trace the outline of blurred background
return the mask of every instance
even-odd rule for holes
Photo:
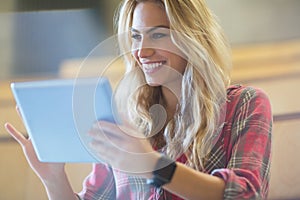
[[[0,5],[0,124],[0,169],[0,199],[47,199],[43,187],[28,166],[20,148],[3,129],[3,125],[6,121],[10,121],[26,134],[26,130],[15,112],[15,103],[10,90],[9,84],[14,81],[53,78],[67,78],[75,76],[84,58],[100,43],[114,34],[113,29],[113,17],[120,0],[1,0]],[[300,79],[300,0],[229,0],[225,1],[207,0],[209,6],[217,16],[232,46],[233,67],[232,72],[232,84],[239,83],[259,87],[265,90],[271,99],[274,116],[273,160],[270,195],[270,199],[295,199],[300,198],[300,180],[293,176],[300,168],[300,161],[295,159],[294,153],[300,148],[300,95],[299,91]],[[73,186],[76,191],[80,191],[82,179],[90,172],[90,164],[68,164],[67,169]],[[88,62],[89,69],[85,75],[93,74],[99,70],[99,64],[108,59],[104,56],[98,60]],[[114,78],[121,75],[124,71],[121,63],[116,62],[109,75]]]
[[[0,52],[1,57],[0,64],[0,78],[4,79],[8,77],[30,75],[30,76],[41,73],[56,74],[60,65],[65,59],[85,57],[95,46],[113,34],[113,13],[119,2],[119,0],[48,0],[2,0],[0,8],[0,43],[1,41]],[[232,0],[226,1],[209,0],[208,3],[219,19],[232,45],[241,45],[255,43],[277,42],[278,41],[296,39],[300,37],[299,15],[300,3],[298,0],[271,0],[261,1],[257,0],[247,1]]]

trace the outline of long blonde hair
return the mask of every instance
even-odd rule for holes
[[[149,137],[155,128],[155,123],[149,110],[153,104],[163,104],[160,87],[151,87],[145,83],[145,79],[143,73],[136,62],[130,54],[131,50],[131,39],[129,33],[132,23],[133,13],[135,8],[138,3],[146,1],[152,1],[163,7],[167,14],[170,24],[170,29],[175,32],[171,36],[173,42],[183,53],[187,58],[188,63],[185,71],[183,75],[181,95],[178,108],[173,118],[165,125],[163,135],[151,137],[152,141],[156,146],[158,141],[163,140],[166,145],[163,149],[169,156],[175,159],[184,153],[188,159],[187,164],[192,167],[198,170],[204,170],[205,159],[208,155],[213,143],[212,141],[218,133],[221,125],[221,119],[224,103],[226,99],[226,88],[230,84],[229,71],[231,67],[231,59],[229,46],[215,17],[205,4],[204,0],[185,0],[181,1],[173,0],[124,0],[121,4],[120,8],[116,16],[116,22],[119,38],[119,43],[121,51],[124,55],[127,71],[127,75],[121,83],[116,94],[121,101],[119,103],[120,108],[127,108],[128,114],[132,122]]]

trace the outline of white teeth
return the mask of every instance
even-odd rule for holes
[[[164,63],[160,62],[158,63],[153,63],[147,64],[143,64],[143,67],[147,70],[151,70],[160,66]]]

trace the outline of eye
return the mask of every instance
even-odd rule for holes
[[[153,33],[151,37],[153,38],[151,39],[159,39],[167,36],[167,34],[163,33]]]
[[[134,40],[140,41],[142,38],[143,37],[139,34],[133,33],[132,35],[131,33],[131,38]]]

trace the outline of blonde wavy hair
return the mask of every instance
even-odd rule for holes
[[[226,89],[230,83],[231,54],[229,46],[224,36],[221,28],[217,22],[216,18],[208,8],[203,0],[124,0],[121,4],[116,16],[116,26],[118,33],[119,41],[119,45],[125,61],[127,71],[126,75],[120,83],[116,93],[119,108],[125,110],[133,124],[147,136],[155,147],[159,148],[172,158],[175,159],[184,153],[188,159],[186,164],[195,169],[199,170],[203,170],[205,165],[205,161],[213,145],[213,141],[221,129],[224,103],[226,100]],[[169,19],[171,32],[171,38],[174,44],[180,49],[187,59],[187,66],[182,78],[182,88],[177,110],[173,118],[165,124],[162,132],[153,136],[156,128],[156,123],[151,112],[151,107],[156,104],[164,104],[160,87],[152,87],[146,84],[144,75],[137,62],[131,54],[131,44],[130,29],[132,25],[133,15],[134,10],[137,4],[146,1],[151,1],[156,3],[164,9]]]

